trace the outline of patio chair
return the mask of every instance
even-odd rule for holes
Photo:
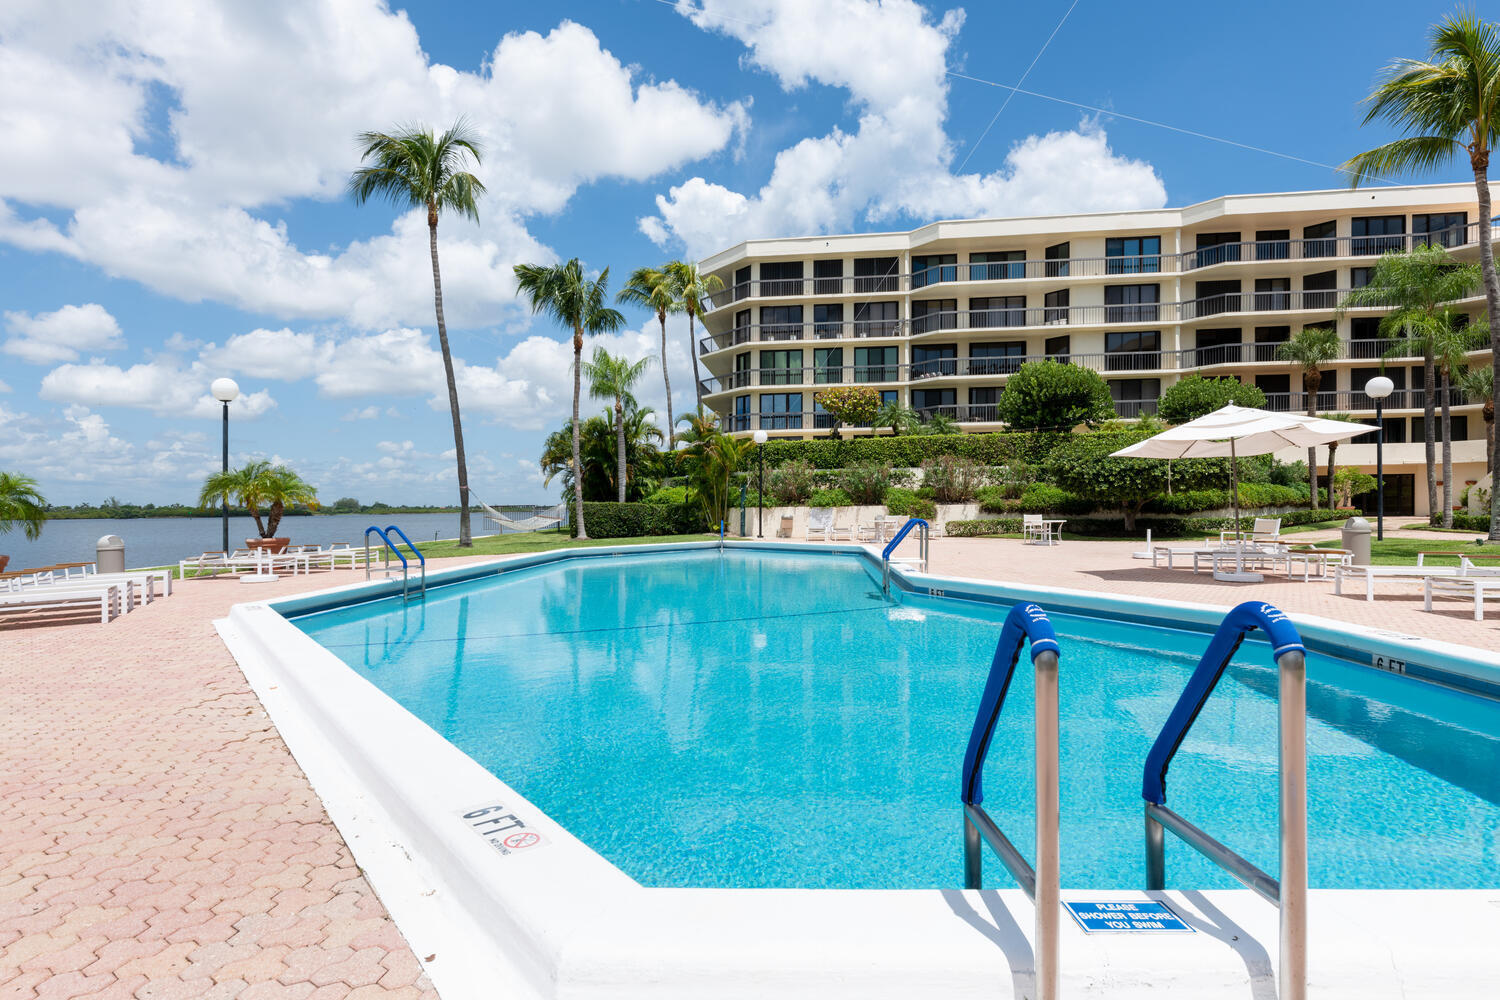
[[[827,535],[829,541],[853,541],[855,526],[852,522],[855,516],[854,512],[848,515],[852,523],[843,523],[845,508],[834,508],[833,513],[833,520],[828,530]]]
[[[1022,530],[1023,542],[1032,543],[1039,543],[1048,542],[1050,533],[1049,528],[1045,523],[1042,514],[1022,514]]]
[[[780,524],[775,537],[791,539],[793,533],[794,515],[787,513],[780,516]]]
[[[1258,518],[1254,520],[1252,530],[1247,534],[1236,529],[1225,529],[1220,532],[1220,544],[1226,544],[1233,541],[1242,541],[1254,545],[1280,543],[1281,518]]]
[[[830,540],[830,531],[832,527],[834,512],[832,508],[810,508],[805,536],[808,541],[819,540],[826,541]]]

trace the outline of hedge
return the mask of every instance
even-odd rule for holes
[[[809,462],[818,469],[835,469],[862,462],[875,462],[895,467],[915,468],[936,457],[949,455],[967,458],[986,466],[1008,465],[1018,461],[1034,462],[1047,453],[1062,434],[994,432],[977,434],[846,437],[840,440],[825,438],[796,441],[771,440],[764,446],[767,468],[798,460]]]
[[[840,488],[815,489],[808,499],[808,507],[832,507],[853,506],[854,502],[847,492]]]
[[[1233,507],[1233,497],[1228,489],[1198,489],[1180,491],[1148,501],[1143,510],[1154,513],[1189,514],[1199,511]],[[1256,508],[1271,507],[1304,506],[1308,503],[1307,489],[1293,486],[1280,486],[1268,483],[1239,483],[1239,506]],[[1320,500],[1326,497],[1325,491],[1320,490]]]
[[[585,501],[583,508],[585,525],[590,537],[599,539],[703,533],[709,531],[699,504],[632,503],[594,502]],[[576,536],[576,518],[570,518],[572,533]]]
[[[1094,504],[1067,491],[1046,483],[1034,483],[1027,486],[1019,498],[1005,498],[999,488],[987,488],[978,492],[981,510],[987,513],[1040,513],[1085,514],[1094,510]]]
[[[1469,531],[1478,531],[1488,533],[1490,526],[1490,519],[1488,514],[1477,514],[1455,511],[1453,515],[1453,528]],[[1442,514],[1436,514],[1430,517],[1430,525],[1434,527],[1440,527],[1442,523]]]
[[[1201,518],[1142,517],[1137,519],[1136,532],[1126,532],[1123,518],[1082,518],[1069,520],[1063,527],[1071,535],[1144,537],[1145,529],[1151,529],[1154,538],[1210,537],[1233,527],[1233,517]],[[949,536],[964,537],[1020,533],[1021,518],[992,518],[986,519],[946,522],[945,531]],[[1283,527],[1345,518],[1358,515],[1358,511],[1351,508],[1331,512],[1327,510],[1300,510],[1281,515]],[[1252,530],[1254,515],[1240,518],[1240,530]]]
[[[888,514],[896,516],[919,517],[930,521],[936,517],[936,506],[932,500],[918,496],[916,492],[903,488],[891,488],[886,491],[884,501]]]

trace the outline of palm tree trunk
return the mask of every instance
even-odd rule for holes
[[[668,421],[667,436],[667,451],[674,451],[675,425],[672,404],[672,398],[667,360],[667,338],[665,316],[665,312],[658,312],[661,331],[661,356],[665,390]]]
[[[1452,486],[1451,425],[1449,393],[1450,380],[1449,373],[1446,368],[1442,371],[1441,386],[1441,441],[1443,488],[1442,493],[1443,501],[1442,527],[1451,529],[1453,519]]]
[[[1424,354],[1424,440],[1426,471],[1426,478],[1430,516],[1438,512],[1438,498],[1435,474],[1436,458],[1436,367],[1430,350]]]
[[[1304,372],[1304,387],[1307,398],[1307,416],[1316,417],[1316,403],[1321,381],[1321,374],[1316,368]],[[1307,460],[1309,479],[1311,509],[1315,510],[1319,508],[1319,501],[1317,481],[1316,448],[1309,447]],[[1332,486],[1330,481],[1330,499]]]
[[[583,508],[583,476],[581,459],[580,408],[583,335],[581,326],[575,326],[574,349],[572,417],[572,460],[573,466],[576,536],[580,540],[587,540],[587,536]]]
[[[461,509],[458,544],[460,548],[472,546],[469,516],[469,491],[467,481],[466,459],[461,426],[460,409],[453,363],[445,324],[437,242],[437,212],[435,206],[429,206],[428,215],[437,330],[444,367],[453,428]]]
[[[1471,163],[1474,173],[1478,201],[1480,261],[1492,339],[1492,371],[1496,390],[1500,390],[1500,280],[1497,276],[1492,241],[1491,222],[1492,218],[1490,192],[1487,179],[1489,151],[1485,149],[1471,154]],[[1500,541],[1500,489],[1495,489],[1492,481],[1489,540]]]
[[[694,325],[695,313],[689,309],[688,313],[690,328],[690,353],[693,361],[694,383],[697,414],[701,418],[703,414],[702,385]]]
[[[1328,456],[1326,466],[1326,473],[1329,486],[1329,511],[1337,510],[1338,504],[1335,497],[1335,483],[1337,440],[1328,443]]]
[[[615,420],[617,431],[617,467],[618,503],[626,503],[626,455],[625,430],[623,420],[623,407],[621,399],[617,396],[615,400]]]

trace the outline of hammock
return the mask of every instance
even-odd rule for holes
[[[562,505],[543,508],[534,508],[534,513],[530,516],[522,518],[514,518],[486,504],[471,495],[476,504],[484,513],[486,520],[495,523],[502,531],[521,532],[535,531],[559,526],[562,522],[565,511]]]

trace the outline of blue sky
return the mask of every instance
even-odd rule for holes
[[[535,463],[542,439],[569,410],[568,350],[561,332],[528,316],[514,297],[512,264],[579,257],[618,284],[633,267],[710,252],[749,236],[907,228],[937,218],[1182,205],[1228,193],[1342,186],[1334,171],[1024,94],[995,119],[1007,92],[965,77],[1014,85],[1057,28],[1023,85],[1034,92],[1333,165],[1389,136],[1379,127],[1360,129],[1357,104],[1392,57],[1422,55],[1427,25],[1453,8],[1443,3],[1128,5],[1082,0],[1056,3],[917,4],[911,0],[630,0],[384,4],[371,0],[140,0],[93,6],[14,0],[0,12],[0,117],[11,138],[0,150],[0,468],[34,475],[51,501],[187,501],[218,462],[218,413],[206,390],[215,376],[232,374],[245,395],[233,405],[232,460],[260,457],[291,463],[328,498],[442,503],[453,499],[452,442],[438,359],[423,219],[380,205],[354,207],[341,187],[357,161],[353,134],[414,119],[440,125],[466,114],[486,141],[480,225],[445,220],[438,232],[474,492],[490,503],[549,501]],[[686,323],[671,323],[669,361],[678,413],[692,405]],[[634,358],[656,351],[655,319],[632,310],[629,329],[603,343]],[[641,397],[663,409],[659,367]],[[1418,180],[1467,180],[1464,166]]]

